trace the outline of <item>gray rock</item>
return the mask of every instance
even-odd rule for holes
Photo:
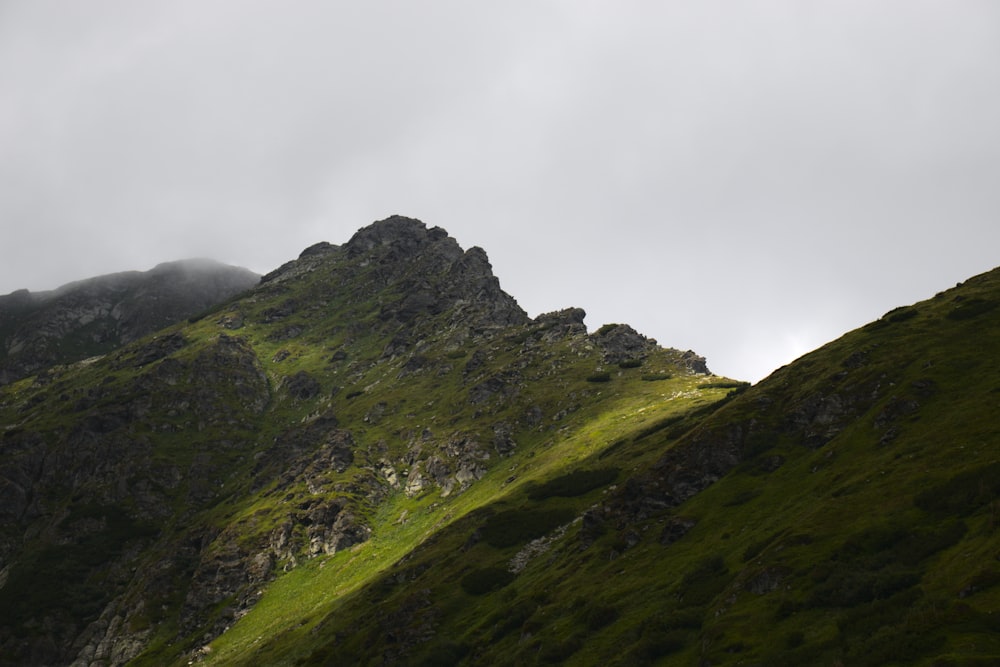
[[[705,357],[698,355],[690,349],[682,354],[681,361],[688,369],[697,374],[710,375],[711,373],[707,366],[707,363]]]
[[[657,342],[640,334],[629,325],[621,324],[609,324],[601,327],[590,337],[593,342],[603,353],[605,362],[612,364],[645,359],[651,351],[657,348]]]
[[[533,337],[540,341],[548,343],[573,336],[586,335],[587,331],[584,322],[587,313],[581,308],[569,308],[558,311],[542,314],[535,318],[533,322],[534,326]]]
[[[284,379],[283,386],[288,392],[291,397],[298,400],[307,400],[313,398],[318,395],[322,388],[319,382],[311,375],[305,371],[300,371]]]

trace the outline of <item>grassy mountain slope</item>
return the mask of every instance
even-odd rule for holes
[[[423,543],[362,585],[337,586],[352,568],[406,551],[375,542],[277,581],[254,611],[210,646],[209,664],[384,664],[713,664],[992,665],[1000,661],[1000,499],[1000,423],[995,419],[1000,402],[1000,272],[991,272],[920,304],[895,311],[805,357],[714,410],[675,421],[666,410],[659,419],[602,434],[578,462],[496,490],[488,503],[424,537]]]
[[[490,501],[499,490],[557,473],[613,436],[722,397],[728,389],[712,387],[696,355],[662,348],[621,324],[588,336],[579,309],[529,319],[500,288],[481,249],[462,250],[442,231],[396,217],[360,231],[344,247],[320,244],[266,277],[259,288],[242,298],[96,360],[51,370],[0,389],[0,649],[2,664],[162,664],[183,662],[262,601],[263,589],[363,553],[367,566],[348,566],[336,580],[338,586],[360,586],[431,533]]]
[[[624,325],[607,325],[588,335],[579,309],[530,318],[501,290],[481,249],[462,250],[444,231],[400,217],[362,229],[343,246],[319,244],[271,274],[250,294],[95,360],[46,372],[0,388],[0,664],[148,665],[499,664],[996,664],[1000,593],[997,406],[1000,401],[1000,273],[985,274],[921,304],[896,311],[795,362],[754,387],[712,376],[695,354],[663,348]]]

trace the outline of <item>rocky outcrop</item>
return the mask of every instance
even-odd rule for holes
[[[571,336],[586,335],[587,331],[584,322],[587,313],[581,308],[569,308],[558,311],[539,315],[534,320],[534,337],[545,344]]]
[[[434,488],[438,489],[443,497],[462,492],[486,473],[491,456],[488,450],[473,436],[456,432],[446,439],[440,440],[428,431],[411,441],[403,462],[410,467],[402,471],[406,483],[401,482],[397,472],[390,462],[384,460],[380,463],[381,473],[392,487],[402,487],[407,495],[412,497]]]
[[[303,481],[311,491],[317,493],[332,483],[329,472],[342,472],[354,462],[355,442],[350,431],[340,428],[339,422],[333,414],[325,414],[301,426],[293,427],[275,438],[273,445],[259,457],[255,467],[254,478],[262,482],[278,479],[278,490],[298,481]]]
[[[436,227],[429,229],[420,221],[400,216],[394,216],[358,231],[344,247],[347,255],[373,270],[379,282],[397,297],[383,303],[380,318],[410,325],[419,318],[448,313],[452,322],[466,326],[504,326],[527,323],[528,317],[514,299],[502,291],[484,250],[475,246],[465,252],[443,229]]]
[[[698,355],[693,350],[688,350],[681,355],[682,363],[692,372],[697,374],[710,375],[711,373],[708,367],[705,357]]]
[[[592,335],[591,339],[603,353],[605,362],[610,364],[614,364],[641,361],[653,350],[658,348],[656,341],[640,334],[630,326],[623,324],[609,324],[603,326]]]
[[[260,283],[272,286],[279,285],[284,282],[309,274],[322,264],[327,256],[336,253],[338,246],[325,242],[319,242],[302,251],[297,259],[287,262],[278,268],[266,274],[260,278]]]

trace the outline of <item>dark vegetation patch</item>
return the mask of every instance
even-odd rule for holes
[[[874,667],[892,663],[908,663],[930,653],[944,644],[944,637],[936,632],[938,619],[937,614],[924,612],[917,614],[912,613],[913,608],[920,607],[923,595],[919,589],[909,589],[886,599],[880,599],[856,607],[843,614],[837,621],[839,636],[844,654],[850,664]]]
[[[978,572],[968,580],[965,583],[959,593],[959,598],[965,598],[993,588],[1000,583],[1000,571],[993,569],[985,569]]]
[[[600,372],[591,375],[586,378],[586,381],[594,383],[603,383],[611,381],[611,376],[609,372]]]
[[[618,468],[599,468],[601,469],[577,470],[557,477],[529,489],[528,495],[531,500],[542,500],[553,497],[574,497],[583,495],[590,491],[612,483],[617,477],[620,472]]]
[[[790,649],[796,648],[802,645],[804,641],[804,634],[800,631],[792,631],[786,635],[785,642],[786,647]]]
[[[672,379],[673,375],[668,373],[656,373],[652,374],[644,374],[641,376],[641,380],[650,382],[655,381],[660,381]]]
[[[922,571],[917,566],[928,558],[958,542],[968,531],[963,521],[952,520],[928,526],[897,524],[878,526],[863,530],[850,537],[832,556],[831,560],[816,567],[811,575],[815,585],[806,606],[812,608],[848,607],[892,597],[919,584]]]
[[[740,381],[721,380],[698,385],[698,390],[715,389],[745,389],[750,386],[750,382]]]
[[[637,368],[643,365],[643,359],[626,359],[618,363],[618,366],[623,369]]]
[[[461,579],[460,585],[463,590],[471,595],[482,595],[497,590],[506,586],[514,580],[515,575],[503,568],[497,567],[489,567],[473,570]]]
[[[701,610],[689,610],[670,613],[645,620],[637,627],[631,642],[632,648],[627,652],[625,664],[645,665],[655,663],[661,659],[683,650],[691,643],[697,640],[697,631],[702,627]]]
[[[881,328],[889,324],[897,323],[909,320],[914,318],[920,313],[917,309],[911,306],[902,306],[889,311],[883,315],[880,319],[868,326],[874,328]]]
[[[573,511],[568,509],[539,510],[520,509],[503,511],[489,518],[480,529],[480,534],[484,542],[499,549],[524,543],[542,536],[571,520],[574,515]]]
[[[551,664],[560,664],[565,662],[583,647],[583,638],[576,635],[565,640],[548,643],[544,644],[540,647],[539,656],[543,662]]]
[[[915,564],[936,553],[956,543],[967,531],[964,521],[953,520],[942,523],[923,526],[909,526],[902,524],[896,524],[873,527],[862,531],[849,538],[834,556],[837,560],[850,561],[867,558],[871,558],[877,564],[893,562],[908,564]]]
[[[725,589],[731,579],[730,573],[726,567],[723,557],[719,555],[715,555],[702,559],[695,568],[684,575],[675,592],[681,603],[684,607],[704,606],[710,602]]]
[[[889,322],[896,323],[906,321],[914,318],[920,313],[915,308],[909,307],[903,307],[889,312],[885,317]]]
[[[451,667],[457,664],[470,653],[471,647],[466,644],[450,642],[444,642],[431,648],[422,660],[417,664],[421,667]]]
[[[1000,496],[1000,462],[994,462],[984,466],[960,473],[948,480],[930,487],[917,495],[914,501],[917,506],[928,512],[947,515],[968,516]]]
[[[604,459],[616,453],[627,444],[632,441],[628,438],[621,438],[608,446],[598,454],[598,459]]]
[[[784,533],[780,532],[771,535],[763,539],[750,544],[745,550],[742,556],[742,562],[748,562],[759,555],[772,543]]]
[[[821,566],[814,570],[813,575],[817,582],[805,607],[810,608],[848,607],[886,598],[915,586],[919,581],[920,575],[912,569],[895,566],[884,567],[874,571],[867,570],[862,567],[840,564],[829,568]]]
[[[972,319],[991,311],[1000,305],[1000,302],[991,300],[976,298],[959,301],[961,302],[945,315],[948,319],[958,321]]]
[[[686,646],[689,639],[686,632],[675,630],[668,630],[661,633],[652,632],[647,636],[642,638],[629,653],[629,662],[636,664],[651,664],[658,660],[683,650]]]
[[[761,493],[761,489],[748,489],[739,492],[723,504],[727,507],[731,507],[743,505],[759,496]]]
[[[732,401],[751,386],[748,384],[732,390],[722,398],[714,402],[703,405],[685,414],[684,417],[692,420],[707,416],[715,412]],[[767,433],[761,432],[756,434],[758,438],[768,438]],[[759,452],[755,451],[750,453],[750,457]],[[765,449],[770,448],[770,439],[768,439],[769,443]]]
[[[27,553],[12,566],[7,582],[0,590],[0,625],[17,625],[52,614],[65,614],[89,622],[98,616],[114,591],[101,580],[100,571],[122,556],[128,542],[155,536],[157,529],[136,522],[120,507],[89,504],[74,508],[63,524],[67,526],[77,526],[82,535],[70,543],[46,545]]]
[[[596,631],[612,624],[619,618],[619,610],[613,606],[607,605],[597,605],[592,607],[587,607],[584,612],[582,618],[584,624],[590,631]]]
[[[679,415],[673,415],[659,420],[637,432],[634,437],[634,441],[638,441],[672,426],[684,420],[687,416],[683,414]]]
[[[513,631],[522,628],[544,602],[542,594],[536,594],[535,596],[519,599],[511,606],[503,608],[487,618],[481,627],[491,629],[489,643],[495,643],[502,639]]]
[[[783,649],[771,656],[767,663],[780,665],[827,664],[836,655],[835,663],[873,667],[889,664],[918,664],[921,660],[941,650],[947,640],[946,627],[972,632],[996,632],[1000,624],[987,613],[976,611],[961,603],[947,603],[941,600],[928,599],[920,587],[909,587],[886,596],[853,605],[839,612],[836,618],[836,635],[829,640],[819,643],[801,642],[790,634]],[[978,657],[966,655],[958,665],[998,664],[994,661],[979,662]],[[953,664],[936,660],[933,665]]]

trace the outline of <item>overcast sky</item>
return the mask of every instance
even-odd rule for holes
[[[447,229],[463,246],[484,246],[502,285],[532,315],[571,306],[584,307],[591,331],[606,322],[627,322],[666,346],[697,350],[716,373],[756,381],[777,367],[896,306],[917,301],[1000,263],[1000,7],[996,0],[525,1],[93,0],[0,0],[0,292],[51,289],[70,280],[202,255],[267,273],[316,241],[345,242],[359,227],[398,212]]]

